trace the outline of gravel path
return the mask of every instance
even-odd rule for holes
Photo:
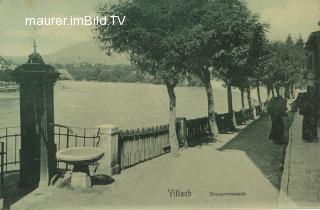
[[[93,209],[133,209],[194,208],[246,208],[277,208],[279,192],[275,185],[270,180],[267,173],[262,169],[272,164],[269,159],[263,164],[255,159],[252,153],[262,153],[260,150],[248,145],[251,153],[241,148],[237,148],[234,142],[243,145],[248,137],[253,138],[252,141],[265,141],[262,146],[271,144],[267,138],[270,126],[268,118],[262,118],[249,126],[223,149],[217,150],[216,145],[212,143],[180,151],[180,156],[165,155],[123,171],[118,175],[114,176],[114,183],[107,185],[95,185],[92,189],[85,191],[76,191],[69,188],[57,188],[53,187],[37,190],[12,206],[11,210],[33,210],[74,209],[78,210]],[[185,192],[186,197],[170,197],[169,190],[171,189]],[[268,157],[263,152],[262,157]]]
[[[320,158],[320,142],[306,142],[302,140],[302,121],[303,117],[296,112],[293,124],[291,128],[290,137],[291,137],[287,148],[286,158],[281,186],[281,192],[279,200],[279,208],[320,208],[320,164],[319,166]]]

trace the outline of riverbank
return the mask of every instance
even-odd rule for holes
[[[15,210],[22,209],[26,210],[55,209],[120,209],[127,208],[146,209],[155,208],[159,209],[166,208],[218,208],[236,207],[251,208],[255,207],[268,208],[277,208],[279,191],[275,185],[275,177],[280,175],[274,168],[281,166],[281,159],[271,157],[278,157],[282,151],[281,146],[273,145],[267,138],[270,126],[270,121],[268,117],[264,117],[246,126],[240,127],[237,132],[220,136],[218,143],[205,142],[181,151],[178,158],[168,155],[162,156],[123,171],[121,174],[113,176],[113,182],[106,185],[96,185],[88,191],[75,191],[67,187],[63,188],[51,187],[37,190],[13,205],[11,209]],[[182,197],[174,197],[169,194],[170,189],[191,192],[190,196]],[[248,144],[248,138],[250,138],[251,144]]]

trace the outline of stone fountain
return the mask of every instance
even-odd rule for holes
[[[91,187],[91,179],[89,169],[89,165],[92,163],[96,162],[101,159],[104,155],[104,151],[101,149],[93,147],[78,147],[74,148],[71,148],[60,150],[56,153],[56,158],[61,161],[68,164],[73,165],[73,168],[71,178],[71,187],[77,189],[81,188],[82,189],[86,189]]]

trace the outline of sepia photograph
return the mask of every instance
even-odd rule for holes
[[[118,210],[251,209],[320,209],[320,0],[78,0],[0,0],[0,210]]]

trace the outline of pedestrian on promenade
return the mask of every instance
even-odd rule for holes
[[[285,127],[284,126],[283,117],[286,116],[287,106],[287,100],[281,97],[282,96],[278,96],[276,97],[271,99],[268,105],[268,107],[267,111],[271,118],[272,124],[271,133],[270,131],[269,139],[273,139],[274,144],[284,144],[285,142],[284,135],[284,131]]]
[[[314,90],[313,86],[308,86],[307,88],[307,92],[299,95],[295,101],[296,106],[299,108],[299,115],[303,115],[302,132],[302,136],[304,141],[310,142],[317,141],[317,122],[318,114],[316,102],[316,93]]]

